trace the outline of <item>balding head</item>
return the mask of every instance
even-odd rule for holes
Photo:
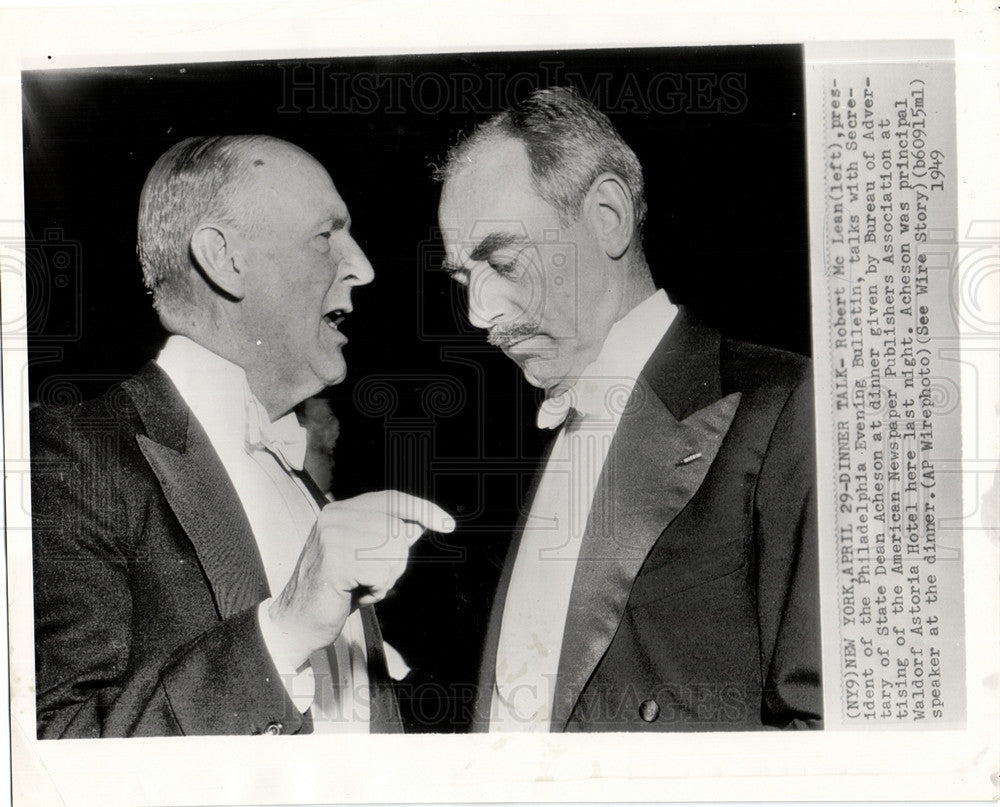
[[[260,224],[261,213],[252,193],[245,192],[252,182],[255,168],[264,167],[271,156],[291,153],[312,161],[310,156],[293,144],[264,135],[191,137],[173,146],[159,158],[147,176],[141,195],[138,222],[138,253],[146,285],[153,295],[155,308],[167,330],[176,331],[181,320],[188,319],[199,306],[199,290],[204,286],[197,277],[197,267],[192,258],[191,237],[206,222],[232,226],[249,233]]]
[[[184,335],[244,370],[251,390],[275,418],[307,397],[343,379],[347,369],[342,351],[347,339],[338,326],[352,310],[351,290],[372,280],[374,271],[350,232],[351,216],[325,168],[304,150],[280,140],[262,136],[193,138],[178,144],[162,156],[151,171],[142,194],[139,219],[139,252],[147,284],[152,291],[161,321],[171,333]]]

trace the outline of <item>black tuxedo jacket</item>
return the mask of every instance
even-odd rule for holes
[[[194,734],[298,733],[311,731],[310,715],[299,712],[290,700],[267,652],[256,618],[257,604],[271,594],[252,531],[227,475],[205,434],[164,372],[153,364],[103,397],[66,411],[36,409],[31,416],[33,545],[38,738]],[[373,732],[402,730],[397,707],[385,667],[383,645],[373,610],[362,609],[369,659]]]
[[[821,726],[822,711],[812,387],[808,361],[799,355],[727,340],[682,308],[643,370],[614,437],[592,505],[575,574],[555,688],[551,731],[726,730]],[[473,728],[487,728],[502,613],[519,538],[515,538],[497,590],[484,651]]]

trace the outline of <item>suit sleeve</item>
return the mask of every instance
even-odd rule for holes
[[[763,680],[762,717],[765,725],[776,728],[822,728],[821,652],[818,577],[818,551],[815,483],[813,393],[811,378],[805,378],[792,393],[778,419],[761,470],[756,510],[759,557],[757,592]]]
[[[198,734],[246,734],[263,732],[278,723],[285,734],[308,729],[310,723],[292,704],[267,652],[253,608],[213,623],[177,648],[163,635],[160,654],[138,659],[133,651],[133,627],[146,595],[133,590],[132,567],[146,512],[135,506],[135,489],[141,486],[120,463],[115,441],[130,438],[113,429],[87,431],[32,413],[32,500],[37,734],[39,738]]]

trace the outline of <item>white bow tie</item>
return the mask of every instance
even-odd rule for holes
[[[626,375],[612,375],[602,376],[594,374],[589,377],[582,377],[569,389],[545,399],[540,406],[536,418],[537,427],[543,429],[557,429],[574,412],[573,423],[590,418],[594,424],[615,424],[622,415],[635,387],[636,380]]]
[[[540,405],[536,418],[536,426],[541,429],[557,429],[566,421],[568,430],[574,428],[574,424],[579,425],[580,420],[592,412],[593,407],[581,406],[581,402],[575,390],[570,390],[547,399]]]
[[[247,407],[247,427],[246,442],[248,448],[266,450],[275,455],[288,471],[301,471],[303,468],[307,444],[307,433],[305,428],[300,425],[294,412],[289,413],[276,421],[271,422],[262,404],[248,390]]]
[[[539,407],[536,418],[537,427],[541,429],[556,429],[565,421],[572,407],[571,396],[567,391],[558,395],[545,399]]]
[[[601,418],[607,417],[605,399],[606,388],[603,382],[585,378],[581,378],[571,387],[558,394],[545,399],[540,406],[536,418],[537,428],[548,429],[558,428],[573,413],[572,421],[590,416]]]

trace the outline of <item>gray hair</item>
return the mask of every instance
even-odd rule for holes
[[[137,251],[146,286],[153,295],[154,306],[162,318],[178,314],[196,304],[192,275],[195,270],[190,250],[191,237],[201,223],[207,221],[238,226],[249,232],[253,229],[259,216],[256,206],[247,203],[240,193],[250,176],[247,166],[250,153],[263,144],[284,142],[264,135],[192,137],[175,144],[158,159],[148,174],[141,193],[139,206]]]
[[[557,210],[565,223],[575,220],[580,214],[582,203],[594,180],[606,170],[618,175],[626,185],[635,211],[636,231],[640,232],[647,213],[641,164],[633,151],[625,142],[606,116],[572,87],[553,87],[534,91],[520,104],[496,115],[477,127],[448,151],[443,165],[435,170],[435,178],[443,182],[456,174],[475,148],[482,144],[504,137],[516,139],[524,143],[530,163],[532,183],[536,192]]]

